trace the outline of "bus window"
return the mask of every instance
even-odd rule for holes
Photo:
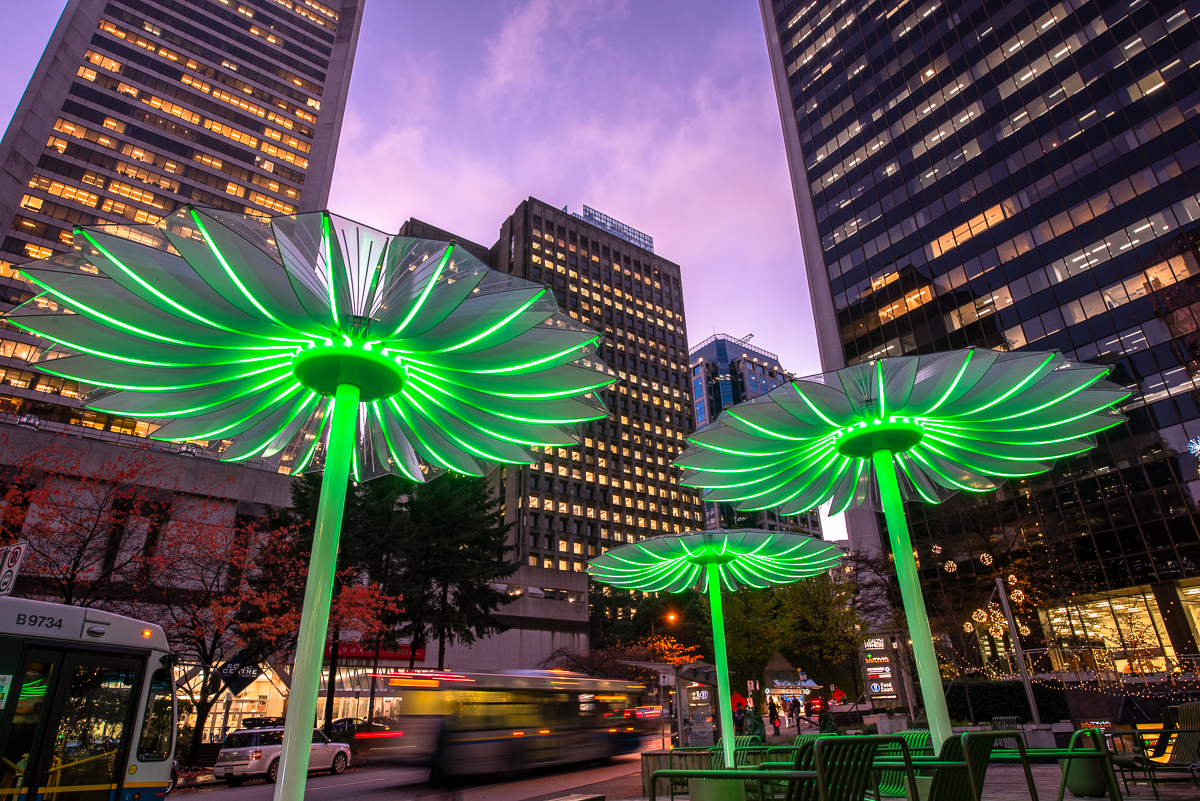
[[[136,699],[134,692],[139,672],[136,667],[110,663],[105,665],[99,657],[88,659],[80,657],[79,662],[70,673],[65,698],[60,695],[61,711],[50,741],[50,760],[39,759],[38,787],[47,796],[53,794],[54,801],[108,801],[123,772],[119,759],[123,742],[127,742],[127,727],[132,721]]]
[[[175,733],[174,716],[174,697],[172,676],[169,670],[161,667],[152,674],[137,755],[140,761],[164,761],[172,754],[172,741]]]
[[[27,763],[46,701],[53,666],[51,662],[31,661],[19,685],[12,690],[19,692],[18,698],[9,698],[8,702],[16,704],[4,759],[0,761],[0,788],[19,788],[28,786],[26,774]]]

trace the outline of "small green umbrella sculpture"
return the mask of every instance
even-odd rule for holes
[[[1046,472],[1055,460],[1082,453],[1095,446],[1095,435],[1125,419],[1112,408],[1130,393],[1104,380],[1109,368],[1070,362],[1058,353],[1000,352],[984,349],[969,349],[922,356],[886,358],[802,379],[725,411],[715,423],[689,437],[692,446],[675,463],[687,469],[680,483],[705,490],[706,500],[735,502],[742,509],[778,508],[781,514],[795,514],[830,502],[832,515],[860,503],[884,510],[931,730],[937,746],[952,733],[903,507],[905,499],[939,503],[958,490],[981,492],[997,489],[1006,479]]]
[[[597,580],[617,587],[652,592],[667,591],[677,593],[693,587],[708,593],[713,627],[715,659],[718,678],[719,711],[726,767],[734,766],[732,712],[722,607],[721,589],[735,590],[740,586],[761,588],[774,584],[790,583],[819,574],[837,566],[842,555],[836,547],[813,538],[789,533],[757,530],[716,530],[658,537],[609,550],[589,564],[589,571]]]
[[[303,797],[347,482],[393,473],[421,482],[445,470],[482,476],[492,463],[535,463],[529,448],[577,444],[576,424],[607,416],[596,391],[617,377],[593,355],[599,335],[560,313],[546,287],[491,270],[454,243],[393,236],[323,212],[271,219],[186,206],[157,225],[76,228],[74,252],[25,265],[20,273],[43,292],[5,316],[8,322],[56,343],[36,363],[41,370],[98,387],[85,402],[92,409],[162,423],[150,436],[167,441],[202,441],[224,461],[277,456],[289,472],[324,471],[275,798],[297,801]]]

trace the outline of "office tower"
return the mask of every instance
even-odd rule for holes
[[[152,224],[187,203],[236,213],[275,215],[322,209],[327,200],[362,15],[362,0],[73,0],[69,1],[0,144],[0,309],[7,309],[35,294],[34,288],[15,277],[13,265],[71,250],[75,226],[130,226]],[[0,337],[0,411],[65,425],[79,425],[119,434],[146,434],[146,423],[78,409],[79,386],[25,367],[24,362],[46,344],[9,327]]]
[[[530,197],[502,224],[494,268],[550,286],[565,313],[604,334],[597,355],[619,372],[620,382],[600,393],[612,413],[608,420],[584,424],[581,447],[544,449],[540,465],[509,471],[504,494],[508,519],[512,520],[521,564],[581,572],[589,558],[614,545],[703,526],[703,514],[695,491],[678,486],[678,471],[669,462],[685,448],[684,438],[693,428],[683,296],[679,266],[654,253],[652,238],[584,205],[582,214],[572,214]]]
[[[1136,669],[1129,632],[1143,627],[1158,670],[1180,654],[1195,654],[1200,578],[1197,464],[1187,445],[1200,431],[1198,305],[1197,221],[1200,217],[1200,90],[1193,68],[1200,60],[1199,8],[1190,3],[1031,0],[809,3],[760,1],[792,179],[823,367],[827,370],[876,358],[967,347],[1061,351],[1071,359],[1111,365],[1111,378],[1133,393],[1121,407],[1129,421],[1100,437],[1099,447],[991,495],[909,507],[913,537],[929,592],[990,582],[993,565],[1026,556],[1054,574],[1039,587],[1039,619],[1026,616],[1034,643],[1107,643],[1118,670]],[[851,521],[852,540],[869,541],[875,521],[868,515],[863,526]],[[996,637],[983,630],[984,651],[996,654]]]
[[[723,410],[749,399],[763,395],[795,378],[793,374],[783,369],[776,354],[749,344],[750,336],[739,339],[726,334],[715,334],[690,349],[692,391],[697,428],[701,428],[716,420]],[[815,511],[782,519],[774,511],[749,512],[736,510],[733,504],[704,502],[706,528],[761,528],[769,530],[789,530],[820,537],[819,517]]]

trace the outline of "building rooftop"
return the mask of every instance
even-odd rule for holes
[[[576,213],[570,213],[576,218],[601,228],[626,241],[651,253],[654,253],[654,242],[652,237],[584,204],[582,214]]]
[[[780,358],[775,354],[765,350],[748,344],[746,339],[739,338],[723,333],[719,333],[711,336],[691,348],[689,352],[689,356],[693,356],[708,346],[720,340],[722,340],[739,345],[746,351],[750,351],[759,356],[765,357],[778,363]]]

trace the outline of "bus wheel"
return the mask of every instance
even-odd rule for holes
[[[271,783],[275,783],[277,779],[278,773],[279,760],[275,759],[269,766],[265,777],[267,782]]]

